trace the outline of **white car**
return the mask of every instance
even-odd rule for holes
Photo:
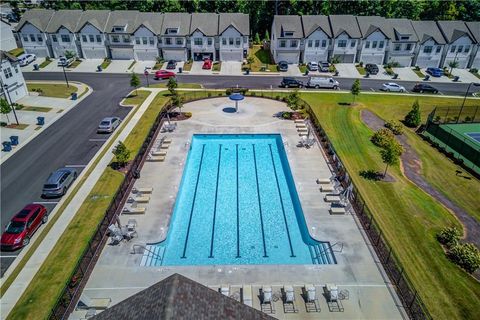
[[[308,62],[307,67],[309,71],[318,71],[318,63],[316,62]]]
[[[395,83],[384,83],[380,89],[380,90],[390,92],[404,92],[406,91],[404,87],[399,85]]]
[[[69,67],[75,60],[74,58],[69,58],[69,59],[63,56],[62,56],[58,58],[58,61],[57,66]]]
[[[22,54],[16,58],[18,59],[18,60],[21,67],[26,66],[32,62],[36,60],[36,56],[33,54]]]

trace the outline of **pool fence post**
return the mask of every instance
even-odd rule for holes
[[[417,296],[417,292],[415,289],[414,295],[411,302],[409,306],[410,311],[412,307],[414,302],[415,302]]]
[[[399,275],[398,279],[396,281],[396,285],[398,285],[403,275],[404,270],[403,267],[402,268]]]

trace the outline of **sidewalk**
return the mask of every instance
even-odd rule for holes
[[[77,87],[78,97],[87,89],[89,90],[76,100],[41,96],[39,96],[32,93],[16,102],[26,107],[21,110],[15,110],[20,124],[25,124],[29,126],[23,129],[18,129],[2,127],[0,134],[1,141],[10,141],[10,136],[19,136],[19,145],[13,146],[12,151],[6,152],[1,150],[0,159],[0,164],[5,161],[47,128],[78,104],[85,98],[92,93],[93,89],[85,84],[77,82],[70,82],[70,84]],[[42,126],[37,125],[37,117],[45,117],[45,124]],[[29,81],[29,83],[61,83],[57,81]],[[12,111],[8,116],[10,123],[14,123],[14,116]],[[2,114],[0,119],[7,122],[7,117]]]
[[[1,300],[2,319],[6,318],[20,298],[54,247],[58,240],[66,229],[106,168],[113,158],[112,152],[105,152],[104,154],[78,191],[72,200],[67,206],[42,242],[27,262],[16,278],[4,294]],[[97,153],[80,175],[74,184],[69,190],[75,190],[76,184],[82,181],[82,175],[86,174],[95,163],[104,150],[114,148],[115,143],[109,143],[113,140],[118,141],[124,141],[133,129],[155,97],[157,93],[166,89],[159,89],[145,88],[141,90],[151,91],[152,92],[139,108],[131,110],[135,113],[122,130],[117,137],[114,134]],[[29,250],[24,250],[15,261],[5,274],[3,280],[7,279],[23,256]],[[50,214],[51,217],[55,216],[68,198],[68,193]],[[33,238],[31,244],[35,241],[36,237]],[[37,236],[42,233],[39,232],[35,235]]]

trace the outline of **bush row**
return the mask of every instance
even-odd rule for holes
[[[454,227],[444,227],[437,235],[437,239],[445,248],[447,257],[453,262],[462,268],[469,273],[475,272],[480,266],[480,252],[476,246],[472,243],[460,243],[460,239],[461,235],[460,231]]]

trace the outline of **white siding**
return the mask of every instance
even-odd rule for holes
[[[446,53],[443,65],[444,67],[448,67],[449,63],[452,61],[458,61],[458,68],[466,68],[468,63],[471,52],[473,49],[473,45],[471,40],[468,36],[463,36],[447,46]],[[467,52],[465,52],[465,48],[469,48]]]
[[[204,36],[201,32],[195,31],[190,37],[191,59],[196,60],[202,60],[202,56],[205,54],[210,54],[213,56],[213,60],[216,60],[215,53],[215,40],[213,36],[211,37]],[[197,44],[196,45],[196,41],[201,41],[201,43]],[[207,42],[210,41],[210,44]]]
[[[108,56],[105,44],[105,34],[102,33],[96,28],[90,24],[86,24],[80,31],[78,35],[78,40],[80,41],[82,53],[82,57],[86,59],[102,59]]]
[[[439,67],[444,47],[443,45],[439,45],[435,43],[432,39],[430,39],[421,44],[417,46],[417,51],[414,63],[414,65],[422,68],[433,67]],[[431,47],[431,52],[424,52]]]
[[[360,39],[353,39],[349,37],[346,33],[342,33],[336,38],[334,40],[333,50],[332,57],[338,57],[341,62],[348,63],[353,63],[356,59],[357,49]],[[345,47],[341,47],[340,44],[341,42],[345,43]]]
[[[50,42],[52,46],[53,53],[55,58],[57,58],[61,56],[65,56],[65,52],[68,51],[74,52],[79,57],[79,52],[77,51],[77,47],[75,42],[76,36],[67,29],[62,27],[58,31],[57,33],[49,34]],[[63,41],[61,36],[67,36],[69,39],[69,41]],[[56,37],[56,41],[54,41],[54,37]]]
[[[45,57],[49,56],[49,52],[47,46],[47,41],[46,35],[30,23],[26,23],[21,29],[19,33],[20,38],[24,49],[26,53],[30,53],[34,54],[38,57]]]
[[[220,59],[222,61],[243,61],[243,54],[244,50],[248,50],[248,38],[245,39],[235,28],[229,26],[219,37]],[[231,44],[230,39],[233,39],[233,45]],[[240,42],[240,45],[237,44],[237,38]]]
[[[4,51],[9,51],[13,49],[17,48],[16,42],[10,25],[2,21],[0,23],[0,49]]]
[[[304,42],[305,45],[303,62],[307,63],[310,62],[328,61],[328,55],[329,43],[330,39],[328,37],[324,32],[320,30],[316,30],[316,31],[306,38]]]
[[[22,73],[20,68],[18,64],[12,65],[9,60],[6,59],[1,62],[0,78],[2,83],[7,86],[8,93],[6,97],[3,97],[9,102],[11,98],[11,102],[14,103],[28,94],[26,84]]]
[[[158,45],[158,41],[156,35],[152,31],[142,26],[137,29],[133,35],[133,41],[135,56],[135,60],[141,60],[154,61],[159,56]]]
[[[388,39],[384,35],[384,34],[379,31],[375,31],[362,41],[362,43],[359,61],[365,63],[365,64],[369,63],[378,64],[383,64],[386,48],[388,45]]]

